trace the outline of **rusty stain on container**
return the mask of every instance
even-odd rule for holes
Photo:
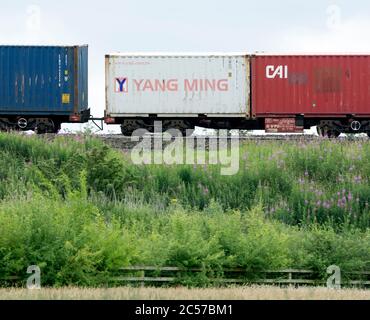
[[[314,81],[315,91],[318,93],[322,93],[341,92],[342,73],[342,69],[339,67],[324,67],[322,68],[318,68],[314,69]]]

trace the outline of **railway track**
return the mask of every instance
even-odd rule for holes
[[[247,140],[245,141],[252,140],[303,140],[313,140],[315,139],[320,140],[320,137],[313,135],[246,135],[242,136],[229,136],[226,138],[231,139]],[[96,135],[96,137],[103,139],[118,139],[131,141],[132,137],[126,137],[118,134],[116,135]],[[184,137],[184,139],[202,139],[212,140],[219,139],[220,137],[214,136],[199,135],[195,135],[190,137]],[[145,137],[154,137],[160,138],[162,135],[149,135]],[[221,137],[222,139],[227,137]]]
[[[324,139],[314,135],[249,135],[251,136],[228,137],[228,145],[234,140],[239,140],[240,143],[251,141],[260,142],[276,141],[285,142],[300,142],[321,141]],[[103,136],[98,136],[101,140],[115,148],[126,150],[130,150],[139,144],[137,141],[132,141],[131,138],[117,135],[105,135]],[[211,142],[218,141],[220,137],[214,136],[215,137],[195,136],[184,138],[184,145],[186,145],[189,140],[194,141],[194,147],[205,145],[207,151]],[[332,140],[338,142],[343,141],[367,141],[370,139],[367,137],[341,137],[337,139]],[[164,148],[173,141],[163,140],[163,146]],[[152,135],[152,146],[154,146],[154,140]],[[160,139],[160,135],[156,137]]]
[[[266,135],[245,135],[237,137],[235,136],[231,136],[227,137],[229,143],[233,140],[239,140],[241,143],[249,141],[253,141],[257,142],[262,141],[299,142],[321,141],[324,139],[318,136],[309,134],[301,135],[290,135],[268,134]],[[135,139],[117,134],[97,134],[93,136],[103,141],[114,148],[125,150],[130,150],[137,146],[139,142],[144,141],[138,137]],[[220,138],[216,136],[195,135],[190,137],[184,137],[184,145],[193,141],[195,147],[205,144],[207,151],[211,141],[213,142]],[[362,141],[370,141],[370,139],[366,136],[355,136],[351,135],[345,136],[336,139],[332,139],[333,142]],[[146,138],[151,140],[152,146],[154,146],[154,140],[163,138],[162,144],[164,148],[174,140],[169,140],[169,137],[164,137],[160,135],[147,135]],[[52,134],[42,136],[48,140],[53,140],[56,136],[76,137],[80,134],[60,134],[58,135]],[[223,137],[224,142],[226,137]]]

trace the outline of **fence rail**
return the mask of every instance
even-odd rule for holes
[[[259,273],[266,276],[261,279],[254,279],[248,276],[249,273],[244,269],[239,268],[218,270],[206,270],[199,268],[158,267],[148,266],[132,266],[119,269],[123,274],[112,278],[112,281],[126,283],[141,283],[141,285],[166,283],[169,284],[179,282],[186,276],[199,274],[204,271],[207,276],[209,281],[222,284],[260,284],[283,285],[293,285],[297,286],[302,285],[325,285],[327,282],[316,278],[318,274],[311,270],[299,269],[267,270]],[[343,278],[342,285],[355,286],[370,286],[370,270],[363,272],[347,272],[342,274]],[[220,270],[222,273],[222,278],[214,277]]]
[[[110,282],[118,283],[131,284],[136,283],[144,286],[148,284],[165,284],[169,285],[174,284],[178,284],[182,281],[198,274],[204,274],[208,280],[212,283],[222,284],[226,285],[231,284],[239,285],[248,284],[265,284],[276,285],[313,286],[326,285],[326,281],[322,279],[318,279],[318,274],[311,270],[301,269],[268,270],[259,272],[261,276],[258,280],[248,276],[254,273],[241,268],[226,269],[218,270],[205,270],[201,268],[156,267],[154,266],[131,266],[120,269],[118,274],[110,278]],[[353,286],[370,287],[370,271],[355,271],[353,272],[342,272],[342,285],[347,286]],[[16,276],[11,276],[4,278],[0,278],[0,282],[18,282],[26,279]]]

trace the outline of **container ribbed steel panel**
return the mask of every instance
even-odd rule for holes
[[[359,117],[370,117],[370,55],[268,55],[262,54],[252,57],[252,114],[257,117],[274,116],[288,116],[303,115],[307,117],[344,117],[349,114]]]
[[[0,115],[62,115],[81,114],[88,109],[88,46],[83,46],[0,46]]]
[[[124,117],[147,116],[154,114],[160,117],[196,117],[200,114],[212,117],[236,117],[245,118],[250,116],[250,66],[249,55],[241,53],[122,53],[106,55],[106,115],[113,117]]]

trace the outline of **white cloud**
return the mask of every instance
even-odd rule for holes
[[[19,10],[6,12],[1,15],[0,24],[0,30],[6,30],[6,32],[1,32],[0,37],[0,43],[4,44],[17,45],[56,44],[64,44],[70,33],[63,21],[62,17],[57,16],[54,12],[47,10],[42,6],[32,5],[22,6],[18,9]]]
[[[370,53],[370,43],[368,39],[370,32],[370,21],[368,18],[360,17],[354,17],[350,19],[343,20],[334,27],[336,28],[328,28],[323,30],[301,29],[296,30],[283,36],[282,44],[280,49],[285,51],[289,50],[293,51],[312,52],[337,53],[351,53],[362,52]]]

